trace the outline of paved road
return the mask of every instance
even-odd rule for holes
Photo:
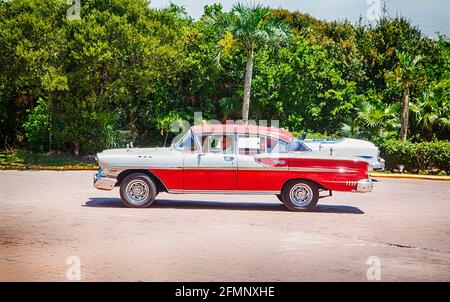
[[[72,272],[80,259],[82,280],[211,281],[301,281],[306,280],[349,281],[367,281],[367,270],[372,278],[380,276],[382,281],[405,280],[450,280],[450,182],[380,179],[371,194],[336,193],[333,197],[320,200],[315,212],[295,213],[287,211],[275,196],[177,195],[161,194],[157,203],[147,209],[133,209],[122,207],[117,189],[111,192],[97,191],[92,186],[92,172],[10,171],[1,171],[0,176],[0,280],[67,280],[67,271]]]

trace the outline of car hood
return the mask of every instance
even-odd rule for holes
[[[130,165],[134,165],[138,166],[146,164],[154,163],[157,158],[169,157],[172,156],[173,149],[169,147],[170,148],[134,148],[112,149],[108,149],[101,152],[96,155],[96,158],[100,167]]]

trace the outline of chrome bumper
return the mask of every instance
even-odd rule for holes
[[[370,179],[362,179],[357,182],[357,186],[355,192],[371,192],[373,188],[373,181]]]
[[[98,172],[100,173],[95,174],[94,177],[94,187],[101,190],[111,190],[114,188],[117,181],[116,179],[112,178],[102,177],[101,175],[101,171]]]

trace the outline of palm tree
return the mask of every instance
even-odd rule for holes
[[[374,137],[384,137],[391,136],[394,131],[398,130],[398,119],[397,114],[400,108],[397,104],[389,105],[379,102],[374,103],[366,101],[363,101],[356,105],[356,117],[347,121],[347,123],[341,123],[341,133],[346,136],[350,137],[370,139]]]
[[[397,115],[400,108],[397,104],[388,104],[377,102],[373,103],[366,101],[360,103],[357,107],[357,115],[356,120],[363,125],[363,127],[367,129],[368,132],[375,136],[383,137],[391,135],[393,129],[398,129],[398,117]]]
[[[400,140],[404,142],[407,138],[409,119],[409,112],[410,94],[412,86],[418,81],[421,71],[420,65],[418,63],[423,57],[419,55],[414,57],[411,54],[399,51],[397,51],[396,54],[399,62],[396,68],[393,72],[388,72],[387,76],[388,80],[394,80],[397,84],[401,86],[403,90],[402,104],[401,123],[401,127]]]
[[[227,33],[231,33],[235,41],[241,46],[245,48],[247,56],[244,85],[244,91],[242,109],[242,119],[245,124],[248,124],[249,109],[253,68],[254,53],[256,48],[270,44],[277,46],[287,42],[291,35],[291,30],[287,25],[280,21],[276,20],[267,20],[270,13],[270,9],[259,4],[247,5],[237,3],[232,8],[230,13],[220,14],[209,17],[207,21],[211,26],[215,26],[221,36]]]
[[[424,91],[417,99],[412,106],[412,111],[415,115],[417,123],[421,128],[425,130],[427,140],[431,141],[432,137],[434,128],[439,126],[444,129],[450,129],[450,104],[446,104],[448,103],[445,98],[441,98],[432,92],[428,91]]]

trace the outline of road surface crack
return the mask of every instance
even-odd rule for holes
[[[381,242],[381,243],[386,245],[389,246],[397,247],[402,248],[414,249],[418,249],[419,248],[408,245],[405,245],[393,243],[387,242]]]

